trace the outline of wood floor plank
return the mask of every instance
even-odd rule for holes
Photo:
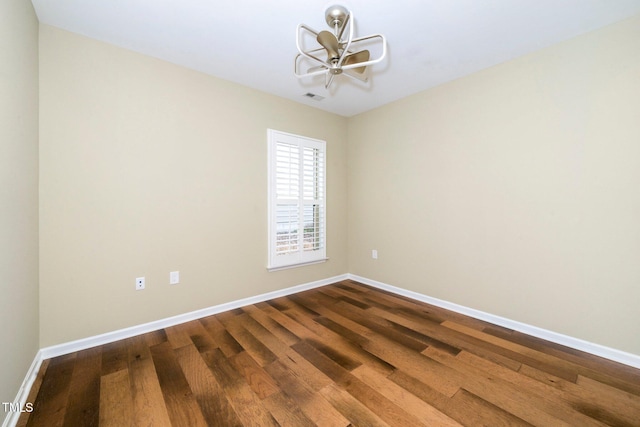
[[[532,366],[536,366],[540,369],[568,379],[574,381],[577,379],[575,366],[571,363],[559,358],[526,347],[492,335],[484,332],[475,330],[466,326],[454,322],[446,321],[441,325],[488,343],[505,349],[522,356],[517,358]]]
[[[309,308],[299,304],[295,303],[294,299],[298,296],[294,294],[277,298],[266,302],[271,305],[278,310],[282,312],[286,312],[290,309],[298,309],[303,311],[305,315],[312,318],[317,316],[320,314]],[[306,292],[306,294],[313,293],[313,290]]]
[[[272,415],[257,398],[248,387],[232,387],[226,390],[226,391],[231,400],[235,410],[243,424],[249,426],[253,425],[260,426],[278,426],[278,422],[274,419]]]
[[[366,360],[366,363],[371,363],[383,371],[388,371],[392,368],[384,362],[368,353],[362,351],[359,345],[353,343],[326,327],[320,322],[316,322],[317,316],[316,305],[312,303],[298,304],[290,299],[280,299],[278,303],[271,306],[270,314],[276,318],[280,316],[278,321],[285,325],[296,333],[298,337],[303,338],[335,359],[354,366]],[[275,307],[279,307],[283,312],[276,311]],[[314,317],[307,317],[309,315]]]
[[[225,356],[229,357],[244,350],[242,346],[235,340],[216,316],[210,316],[200,319],[200,323],[203,325],[217,345],[221,350]]]
[[[322,340],[306,339],[305,342],[313,347],[320,352],[345,369],[349,371],[357,367],[362,365],[362,362],[353,357],[352,357],[341,349],[327,344]]]
[[[262,310],[255,305],[252,305],[245,308],[245,312],[256,321],[277,338],[279,342],[284,343],[287,347],[299,341],[298,337]],[[277,354],[280,354],[278,349],[272,348],[272,351]]]
[[[97,427],[99,422],[100,378],[102,355],[101,347],[95,347],[78,353],[76,358],[76,362],[69,386],[70,390],[63,426],[73,427],[78,426]]]
[[[347,342],[351,345],[341,347],[349,354],[353,355],[355,359],[374,367],[382,373],[389,374],[394,369],[393,365],[365,349],[369,340],[368,336],[373,331],[361,323],[355,321],[347,316],[351,316],[351,313],[340,314],[345,308],[334,302],[327,304],[328,308],[316,302],[317,295],[310,298],[314,301],[312,307],[323,315],[313,320]],[[330,340],[332,346],[337,347],[336,340],[331,334],[325,337]],[[425,347],[422,343],[411,347],[421,349]],[[381,332],[386,336],[391,333],[381,328]]]
[[[182,324],[183,329],[188,336],[198,335],[202,335],[207,333],[206,329],[200,321],[200,319],[196,319]],[[178,326],[180,325],[175,325]]]
[[[571,401],[575,407],[581,410],[588,407],[595,408],[601,420],[610,424],[618,423],[620,425],[625,425],[632,426],[640,423],[640,399],[635,395],[628,392],[597,381],[590,378],[579,375],[576,385],[570,384],[570,388],[569,393],[577,399]],[[588,403],[588,406],[580,406],[581,402]]]
[[[408,328],[444,344],[444,346],[437,345],[436,347],[445,350],[449,349],[462,350],[466,350],[516,371],[520,368],[521,362],[500,353],[501,349],[494,345],[445,327],[440,324],[412,316],[405,313],[391,312],[382,312],[374,308],[369,310],[378,314],[397,324]]]
[[[335,384],[331,383],[326,387],[320,390],[320,394],[334,407],[341,413],[355,426],[380,427],[388,427],[389,425],[377,415],[371,411],[359,401],[346,391]]]
[[[105,344],[102,347],[101,376],[105,376],[110,374],[127,368],[128,362],[128,355],[127,340],[123,340]]]
[[[359,365],[361,361],[371,364],[381,371],[389,373],[392,369],[389,364],[369,353],[363,351],[359,345],[351,343],[328,328],[310,318],[305,318],[302,312],[311,313],[315,316],[316,312],[308,308],[301,311],[296,311],[296,306],[291,300],[280,300],[277,306],[286,311],[286,314],[277,310],[273,305],[268,305],[262,306],[263,310],[283,325],[289,330],[293,331],[299,339],[306,339],[308,343],[312,343],[318,348],[326,350],[329,356],[350,364],[354,366]]]
[[[462,388],[450,398],[443,395],[411,375],[398,370],[388,378],[417,397],[433,406],[440,411],[465,426],[483,426],[492,427],[494,424],[498,426],[525,426],[530,424],[502,409],[473,395]]]
[[[447,319],[456,318],[454,314],[450,312],[437,307],[413,300],[407,297],[391,293],[387,291],[371,288],[351,281],[350,287],[356,289],[361,289],[363,299],[368,302],[371,308],[376,307],[384,310],[401,312],[406,313],[412,316],[437,323],[440,323]]]
[[[288,396],[282,393],[276,393],[265,398],[263,402],[266,407],[280,426],[303,427],[312,427],[316,424],[308,418],[298,405],[293,402]]]
[[[640,409],[640,400],[637,395],[628,392],[623,388],[618,388],[610,385],[610,384],[601,382],[585,376],[579,375],[576,384],[576,385],[592,394],[605,397],[606,398],[617,400],[637,410]]]
[[[460,351],[460,348],[434,338],[432,331],[440,327],[440,323],[432,320],[419,317],[414,314],[410,314],[406,311],[401,311],[404,315],[398,314],[399,311],[394,309],[390,310],[381,309],[378,307],[373,307],[367,311],[366,314],[374,315],[386,320],[388,326],[398,331],[414,338],[430,346],[435,346],[454,354]],[[431,329],[425,329],[424,325],[431,325]]]
[[[640,369],[609,360],[555,343],[551,342],[516,331],[507,332],[502,328],[495,327],[485,328],[486,332],[496,336],[548,354],[573,363],[578,374],[587,377],[592,378],[600,382],[611,385],[616,388],[624,389],[630,393],[640,396]]]
[[[292,399],[296,402],[301,409],[307,416],[311,420],[319,427],[342,427],[349,426],[350,422],[332,406],[319,394],[309,386],[293,371],[279,361],[276,361],[265,368],[283,391]]]
[[[451,418],[427,403],[396,384],[367,366],[363,365],[355,369],[352,374],[373,389],[377,390],[392,403],[405,409],[408,413],[412,414],[425,425],[452,426],[460,426],[461,424]]]
[[[388,379],[446,415],[464,425],[475,425],[467,421],[474,420],[474,413],[468,413],[467,408],[453,404],[453,399],[459,390],[452,396],[447,396],[434,389],[431,385],[420,381],[411,374],[398,370],[388,376]]]
[[[294,350],[308,361],[312,366],[320,371],[334,382],[339,384],[345,382],[349,372],[343,368],[337,363],[304,340],[292,345],[292,349]]]
[[[351,285],[366,289],[366,298],[376,299],[380,298],[395,302],[396,304],[395,310],[402,312],[411,313],[427,320],[432,320],[439,324],[445,320],[450,320],[480,330],[492,325],[484,321],[477,319],[455,312],[433,305],[418,301],[402,295],[394,294],[388,291],[371,287],[351,281]]]
[[[263,343],[244,327],[243,322],[247,319],[247,315],[243,314],[226,320],[222,320],[222,322],[229,333],[242,347],[247,352],[262,366],[272,362],[277,359],[277,356]]]
[[[362,347],[368,341],[365,336],[345,327],[340,328],[331,320],[321,316],[311,318],[305,317],[303,313],[298,311],[293,307],[286,310],[287,315],[315,334],[304,336],[309,343],[322,351],[331,358],[341,359],[353,365],[350,369],[363,363],[373,366],[382,373],[388,374],[393,370],[393,366],[368,352],[364,351]],[[307,300],[303,301],[299,299],[295,300],[297,304],[302,305],[314,312],[328,314],[328,310],[313,301],[313,294],[307,293]],[[363,328],[359,330],[366,332],[370,330]]]
[[[177,349],[184,346],[191,345],[192,343],[190,336],[190,329],[187,325],[192,322],[172,326],[164,329],[167,336],[168,341],[173,349]]]
[[[517,381],[524,385],[525,377],[531,378],[551,388],[542,388],[534,383],[527,382],[525,387],[534,391],[552,396],[561,401],[565,401],[568,405],[581,412],[589,412],[591,417],[612,425],[627,426],[632,426],[640,421],[640,400],[634,395],[622,390],[579,375],[576,383],[566,381],[561,378],[555,377],[545,372],[524,364],[518,373]],[[513,377],[512,381],[517,380]]]
[[[415,335],[406,333],[408,328],[404,330],[400,328],[396,328],[388,321],[382,317],[378,316],[373,311],[365,311],[353,306],[345,306],[346,302],[342,301],[336,306],[344,309],[343,313],[349,312],[349,318],[364,326],[368,329],[380,335],[397,342],[404,347],[408,348],[417,352],[424,350],[428,345],[422,340],[416,339]]]
[[[265,302],[254,305],[283,327],[297,338],[296,342],[303,338],[308,337],[311,332],[306,328],[298,323],[270,304]]]
[[[193,335],[190,337],[193,344],[199,352],[203,353],[215,350],[220,348],[210,336],[210,335],[206,333],[201,335]]]
[[[609,361],[604,366],[602,371],[592,367],[582,366],[579,361],[578,363],[572,361],[575,371],[577,377],[581,376],[586,377],[610,386],[627,392],[636,396],[640,397],[640,380],[637,373],[627,373],[629,367],[625,367],[628,369],[621,369],[617,372],[613,373],[609,368],[613,362]],[[588,360],[592,359],[591,354],[584,357]]]
[[[267,322],[268,316],[253,306],[254,310],[250,310],[242,319],[242,326],[268,349],[272,353],[278,357],[282,357],[289,349],[289,346],[299,340],[291,334],[285,334],[285,341],[283,341],[254,318],[253,315],[263,319],[268,324],[280,331],[285,329],[270,318],[271,322]]]
[[[523,364],[517,371],[518,374],[523,375],[530,378],[540,382],[546,385],[557,388],[561,390],[565,390],[571,385],[576,385],[576,383],[569,381],[533,367]]]
[[[322,316],[313,319],[318,323],[331,331],[347,340],[349,342],[357,346],[361,346],[366,343],[368,339],[362,335],[327,317]]]
[[[210,425],[223,425],[233,427],[237,427],[243,425],[229,401],[227,395],[222,387],[218,383],[199,352],[195,345],[191,345],[182,347],[176,350],[176,358],[182,369],[193,393],[201,409],[206,422]]]
[[[201,352],[200,355],[206,364],[220,386],[225,390],[235,386],[241,382],[242,382],[242,375],[232,367],[227,357],[223,354],[221,349],[217,349],[204,353]]]
[[[307,329],[310,333],[305,334],[304,338],[307,343],[310,344],[338,363],[350,369],[361,364],[357,354],[359,351],[343,338],[314,320],[318,317],[310,318],[306,316],[304,310],[308,307],[299,307],[293,306],[286,310],[286,315]],[[364,354],[359,355],[364,356]]]
[[[129,339],[128,354],[128,367],[130,378],[134,410],[134,424],[138,427],[170,427],[171,424],[160,385],[150,351],[144,336],[138,336]]]
[[[560,402],[552,400],[547,396],[542,396],[535,392],[528,391],[523,393],[521,387],[500,377],[499,373],[501,369],[505,372],[510,370],[487,361],[482,364],[479,358],[473,366],[459,356],[454,357],[447,353],[441,352],[436,349],[427,349],[425,353],[452,369],[464,389],[506,411],[532,424],[540,423],[544,425],[564,425],[569,426],[577,422],[582,426],[602,426],[603,424],[596,420],[585,416]],[[482,365],[486,370],[479,369],[478,363]],[[486,365],[491,365],[490,369],[486,369]]]
[[[527,422],[489,402],[471,393],[464,389],[460,389],[451,399],[451,404],[459,409],[456,411],[464,425],[475,426],[500,427],[522,427],[534,425]]]
[[[236,371],[242,375],[249,386],[257,396],[260,399],[264,399],[280,391],[275,382],[247,352],[242,352],[229,358],[229,361]]]
[[[248,385],[240,373],[235,370],[219,348],[213,351],[201,354],[202,357],[212,373],[225,392],[238,417],[244,425],[277,426],[277,422]]]
[[[345,281],[262,302],[44,361],[28,398],[34,402],[34,412],[21,414],[18,427],[83,426],[153,427],[314,425],[335,427],[358,426],[460,426],[640,426],[640,370],[411,299],[349,280]]]
[[[316,392],[324,388],[332,382],[332,380],[320,370],[296,351],[292,349],[285,357],[278,361],[283,363],[287,368]]]
[[[190,338],[193,344],[197,347],[198,351],[203,353],[209,351],[220,348],[218,344],[213,338],[207,329],[202,325],[201,321],[195,321],[200,326],[195,328],[191,332]]]
[[[458,391],[461,386],[459,382],[456,382],[450,370],[427,357],[421,354],[405,348],[385,337],[372,338],[365,348],[366,350],[395,366],[400,370],[415,376],[419,380],[432,386],[433,388],[446,396],[451,397]]]
[[[390,425],[408,426],[406,425],[419,426],[423,425],[420,421],[391,402],[371,387],[359,380],[343,367],[303,340],[292,347],[310,362],[333,380],[335,384],[341,387],[384,421]]]
[[[391,426],[396,426],[400,427],[409,426],[427,426],[431,424],[422,422],[427,420],[419,420],[414,414],[408,412],[402,407],[394,403],[366,383],[354,377],[344,384],[341,384],[348,393],[366,406],[369,410]]]
[[[340,314],[340,312],[335,310],[335,306],[339,301],[326,295],[325,293],[319,291],[309,295],[307,299],[307,304],[313,304],[314,309],[322,316],[327,318],[341,325],[351,331],[363,337],[365,333],[369,331],[367,328]]]
[[[62,356],[52,359],[49,364],[37,397],[34,403],[34,409],[28,418],[27,426],[48,426],[55,427],[62,426],[67,409],[70,383],[75,365],[77,353],[73,353]]]
[[[100,390],[99,417],[99,427],[135,427],[134,423],[134,415],[133,398],[131,394],[131,384],[128,369],[124,369],[112,372],[101,377]]]
[[[26,402],[33,404],[36,401],[40,388],[42,385],[48,366],[52,359],[43,360],[35,380],[28,395]],[[24,427],[26,426],[31,415],[31,412],[23,412],[17,422],[15,427]]]
[[[142,339],[143,339],[145,344],[149,347],[156,345],[161,344],[168,341],[168,338],[165,329],[161,329],[157,330],[142,335]]]
[[[172,346],[168,341],[151,347],[150,350],[157,377],[160,385],[169,417],[172,425],[180,426],[205,427],[207,424],[190,387],[177,361]]]

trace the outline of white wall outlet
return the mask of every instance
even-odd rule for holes
[[[135,289],[138,290],[144,290],[145,288],[145,277],[139,277],[135,279]]]
[[[180,279],[179,276],[179,271],[174,271],[169,273],[169,280],[171,285],[179,284]]]
[[[372,249],[372,255],[371,253],[372,259],[378,259],[378,251],[374,249],[373,251]]]

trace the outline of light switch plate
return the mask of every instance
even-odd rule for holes
[[[170,284],[173,285],[178,284],[180,280],[179,275],[179,271],[172,271],[174,272],[170,272],[169,278],[170,280]]]

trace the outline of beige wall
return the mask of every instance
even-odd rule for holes
[[[640,16],[351,118],[349,125],[349,272],[470,307],[640,355],[640,96]],[[371,249],[379,250],[379,260],[371,260]]]
[[[0,273],[0,325],[2,332],[3,343],[0,347],[0,402],[12,402],[38,349],[38,146],[38,23],[30,2],[21,0],[0,1]],[[4,409],[0,407],[0,424],[5,417]]]
[[[48,346],[123,328],[347,272],[346,153],[346,119],[145,56],[47,26],[40,25],[41,143],[40,147],[41,259],[41,346]],[[328,263],[270,273],[266,272],[267,246],[267,127],[327,141],[328,169]],[[134,278],[145,275],[147,290],[135,292]],[[181,284],[169,286],[169,271],[180,270]]]

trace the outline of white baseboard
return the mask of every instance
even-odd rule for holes
[[[13,402],[14,403],[19,403],[19,408],[25,408],[30,391],[36,379],[43,361],[42,352],[40,349],[36,355],[29,369],[26,374],[22,384]],[[12,412],[7,412],[7,415],[1,427],[14,427],[17,423],[22,412]]]
[[[349,279],[400,295],[465,315],[539,338],[598,356],[636,368],[640,369],[640,356],[558,333],[534,326],[498,316],[460,305],[428,296],[384,283],[352,274],[348,274]]]
[[[303,284],[238,300],[194,311],[155,321],[118,330],[61,344],[48,347],[41,349],[42,359],[47,359],[128,338],[201,318],[253,304],[311,289],[348,279],[348,274],[342,275]]]

